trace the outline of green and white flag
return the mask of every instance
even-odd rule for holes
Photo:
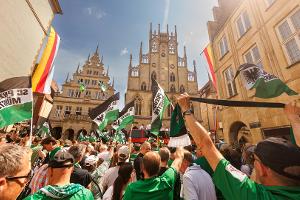
[[[134,101],[128,103],[119,114],[119,118],[115,121],[112,127],[116,130],[118,131],[123,129],[127,127],[125,126],[132,124],[134,121],[135,110],[134,105]]]
[[[98,134],[98,135],[102,140],[109,141],[110,139],[110,137],[108,133],[106,132],[102,132],[98,130],[96,130]]]
[[[169,99],[168,99],[167,95],[165,95],[164,91],[157,82],[153,79],[152,80],[152,114],[151,129],[151,133],[158,135],[160,130],[162,126],[162,122],[163,114],[165,110],[170,103]]]
[[[82,83],[80,81],[79,86],[79,88],[80,92],[84,92],[86,90],[86,86]]]
[[[4,80],[0,82],[0,128],[19,122],[33,118],[32,117],[32,98],[33,100],[31,85],[31,76],[22,76],[20,77],[12,77]]]
[[[126,138],[124,133],[120,131],[116,132],[114,136],[113,141],[117,142],[121,144],[126,144]]]
[[[97,140],[97,138],[94,132],[92,132],[88,140],[90,141],[88,142],[96,142]]]
[[[78,137],[78,140],[81,141],[86,141],[87,140],[86,136],[83,135],[83,131],[81,131]]]
[[[246,88],[251,90],[251,89],[255,88],[256,90],[255,96],[261,98],[271,98],[279,96],[284,92],[289,95],[295,95],[299,94],[297,93],[291,89],[277,77],[264,71],[262,68],[253,64],[252,64],[247,63],[240,66],[235,76],[235,78],[240,74],[241,74],[241,78],[243,83]]]
[[[116,94],[107,99],[105,102],[93,109],[89,112],[89,115],[92,120],[98,125],[98,129],[101,131],[106,127],[108,123],[112,122],[118,118],[119,112],[118,105],[119,97],[119,93],[116,93]]]
[[[99,81],[98,84],[101,90],[104,92],[107,90],[107,87],[103,81]]]
[[[40,128],[37,134],[40,135],[41,138],[45,138],[51,136],[50,131],[50,130],[48,122],[44,122],[44,123]]]

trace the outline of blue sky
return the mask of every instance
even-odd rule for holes
[[[138,59],[140,42],[143,41],[143,49],[144,53],[148,51],[148,41],[149,25],[151,21],[155,30],[160,22],[162,31],[166,30],[166,24],[169,24],[169,31],[174,31],[174,25],[177,25],[179,48],[179,56],[183,57],[183,46],[186,45],[188,61],[188,66],[192,71],[192,62],[195,58],[197,64],[198,80],[199,88],[207,82],[206,62],[200,54],[208,42],[207,21],[212,20],[212,10],[213,6],[217,5],[217,0],[59,0],[64,15],[56,15],[52,24],[61,37],[60,47],[55,62],[55,71],[54,78],[60,86],[65,79],[68,72],[73,73],[76,69],[79,62],[83,64],[87,58],[88,54],[94,52],[98,43],[99,45],[100,54],[104,57],[103,61],[106,68],[110,67],[109,72],[110,76],[115,78],[115,89],[120,92],[122,97],[126,90],[129,59],[129,54],[133,53],[133,64],[137,65]]]

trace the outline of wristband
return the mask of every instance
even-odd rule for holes
[[[182,113],[183,117],[184,119],[186,115],[190,115],[193,114],[193,110],[191,109],[189,109],[187,110]]]

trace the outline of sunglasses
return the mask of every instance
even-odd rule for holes
[[[28,174],[24,176],[8,176],[7,175],[6,180],[11,181],[18,180],[16,179],[26,178],[26,180],[30,180],[30,178],[31,178],[33,174],[33,170],[30,170]]]

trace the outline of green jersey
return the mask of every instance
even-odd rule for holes
[[[174,187],[176,176],[177,173],[175,169],[171,167],[163,174],[159,177],[155,177],[143,180],[140,180],[136,182],[134,182],[128,185],[125,192],[123,200],[133,200],[131,199],[138,200],[163,200],[173,200]]]
[[[68,200],[94,200],[94,198],[92,192],[80,185],[72,183],[64,186],[53,186],[49,185],[42,188],[37,192],[30,196],[29,196],[23,200],[51,200],[55,199]]]
[[[218,164],[213,177],[214,184],[220,189],[225,199],[236,200],[241,200],[239,199],[248,200],[300,200],[300,187],[275,186],[266,186],[256,183],[250,179],[243,173],[232,166],[227,160],[223,159]]]

